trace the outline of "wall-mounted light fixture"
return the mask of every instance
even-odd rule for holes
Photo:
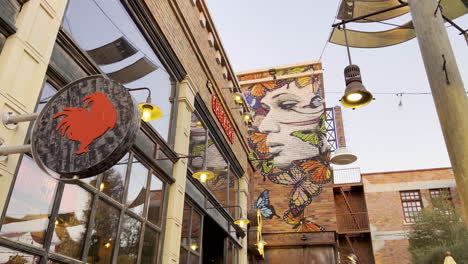
[[[163,116],[163,114],[162,110],[158,107],[152,104],[151,103],[151,91],[150,89],[146,87],[141,87],[143,88],[136,88],[128,89],[128,91],[148,90],[148,96],[145,103],[141,103],[140,102],[139,107],[141,114],[141,119],[146,122],[147,122],[159,119]]]
[[[241,206],[237,205],[232,205],[234,206],[229,206],[211,207],[205,209],[213,209],[224,208],[222,209],[229,208],[239,208],[240,210],[240,217],[232,222],[238,226],[242,229],[246,229],[248,224],[251,222],[247,219],[243,217],[242,208]]]
[[[245,122],[250,123],[253,121],[253,117],[250,111],[246,111],[244,110],[242,114],[242,117]]]
[[[243,93],[235,92],[237,93],[233,93],[232,96],[233,100],[237,103],[239,104],[243,104],[244,102],[244,98],[242,94]]]

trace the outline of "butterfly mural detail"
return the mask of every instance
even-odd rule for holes
[[[293,229],[297,232],[310,232],[325,231],[324,227],[313,222],[307,219],[307,217],[304,217],[304,213],[302,213],[298,216],[293,216],[293,215],[290,211],[286,211],[284,217],[283,215],[283,220],[287,223],[293,225],[292,229]]]
[[[272,219],[274,217],[272,216],[277,216],[279,218],[281,217],[276,214],[274,207],[270,204],[269,191],[268,189],[265,189],[259,196],[256,203],[256,208],[260,210],[262,216],[268,219]]]
[[[310,175],[304,172],[297,166],[293,166],[290,170],[275,175],[271,174],[267,176],[273,183],[287,185],[293,185],[293,189],[290,194],[290,198],[289,203],[290,212],[295,216],[299,216],[303,212],[304,208],[312,202],[312,198],[317,196],[321,193],[322,187],[321,185],[315,183],[310,176]]]

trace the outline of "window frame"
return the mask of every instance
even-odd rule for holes
[[[406,190],[404,191],[400,191],[399,193],[402,206],[403,216],[404,222],[408,224],[414,224],[416,220],[416,216],[406,216],[405,213],[409,214],[413,212],[421,212],[424,208],[422,200],[422,198],[420,190]],[[415,202],[420,204],[420,210],[417,210],[417,206],[406,206],[403,204],[407,202],[411,203]],[[415,193],[418,195],[419,199],[414,198],[404,198],[403,195],[406,194],[410,195]],[[416,210],[408,211],[404,210],[408,208],[412,208],[412,209],[416,208]]]
[[[199,239],[200,243],[198,252],[190,248],[190,245],[184,245],[180,242],[180,247],[185,250],[186,250],[187,254],[187,256],[186,263],[191,264],[191,254],[197,255],[199,258],[199,263],[201,264],[202,262],[203,239],[204,221],[205,214],[198,208],[197,207],[193,202],[186,198],[184,201],[184,206],[185,208],[185,204],[190,207],[190,214],[188,223],[189,222],[190,223],[188,231],[189,236],[188,237],[188,241],[191,241],[192,234],[193,220],[192,215],[193,217],[194,212],[198,213],[200,216],[200,235]],[[182,223],[182,229],[183,227],[183,221]],[[180,263],[180,258],[179,261]]]

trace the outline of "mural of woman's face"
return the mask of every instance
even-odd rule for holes
[[[320,118],[324,111],[321,95],[314,93],[311,84],[301,88],[297,86],[294,81],[279,88],[269,92],[262,98],[261,102],[262,108],[266,111],[266,116],[258,116],[257,124],[259,132],[267,134],[266,143],[273,158],[275,166],[279,168],[289,167],[294,160],[309,159],[314,157],[320,154],[318,147],[307,143],[303,141],[299,138],[291,135],[293,132],[307,130],[315,130],[319,124]]]

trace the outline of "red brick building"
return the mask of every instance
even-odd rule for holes
[[[460,206],[455,180],[451,168],[438,168],[434,169],[372,173],[362,175],[366,205],[369,213],[369,221],[372,239],[372,245],[376,264],[397,263],[405,264],[411,262],[411,256],[408,250],[409,243],[406,236],[411,228],[415,214],[423,209],[431,206],[431,199],[436,196],[445,191],[449,192],[451,198],[455,206]]]

